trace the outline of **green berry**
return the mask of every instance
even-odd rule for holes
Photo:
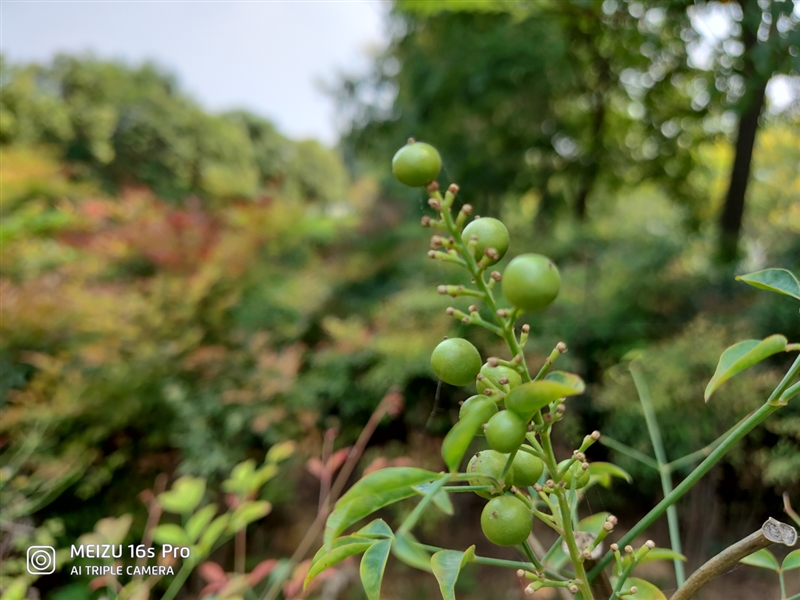
[[[466,473],[471,474],[488,476],[499,480],[508,457],[508,455],[497,452],[493,450],[484,450],[475,454],[468,463]],[[484,486],[489,484],[485,479],[468,479],[469,485],[480,486]],[[490,498],[498,494],[498,491],[476,491],[477,494],[485,498]]]
[[[411,187],[424,187],[436,179],[441,169],[442,164],[440,155],[434,147],[424,142],[417,142],[410,138],[407,144],[398,150],[392,159],[392,171],[395,177],[402,183]]]
[[[524,502],[513,496],[504,495],[494,498],[487,503],[481,514],[481,526],[484,534],[489,541],[499,546],[512,546],[523,543],[530,534],[532,529],[532,517],[531,512]]]
[[[509,453],[515,450],[521,445],[525,438],[527,431],[527,422],[512,411],[505,410],[499,412],[490,418],[486,424],[484,430],[488,444],[492,449],[502,453]]]
[[[500,379],[505,378],[509,379],[509,385],[512,389],[521,384],[521,376],[517,371],[511,368],[500,365],[491,368],[488,364],[484,364],[479,372],[486,378],[493,382],[498,387],[502,388],[502,385],[498,383]],[[482,393],[489,388],[485,380],[478,380],[476,386],[479,393]]]
[[[462,405],[459,412],[459,419],[462,419],[469,414],[476,412],[481,412],[481,423],[484,424],[498,411],[497,405],[493,399],[481,394],[468,398]]]
[[[482,360],[478,351],[470,342],[461,338],[452,338],[442,341],[434,350],[431,357],[432,367],[437,376],[446,383],[457,386],[466,385],[474,381],[481,367]]]
[[[494,248],[498,255],[494,258],[487,258],[488,265],[493,265],[503,258],[508,249],[509,241],[509,234],[507,228],[500,220],[492,218],[482,218],[471,221],[465,228],[462,233],[462,239],[466,245],[472,236],[477,236],[477,242],[474,253],[474,257],[477,261],[484,257],[487,248]]]
[[[543,461],[528,452],[522,451],[518,451],[512,464],[512,476],[511,483],[515,486],[523,488],[534,485],[540,478],[544,470],[544,465]]]
[[[557,297],[560,286],[560,276],[557,268],[547,257],[536,254],[525,254],[516,257],[510,262],[502,276],[502,288],[504,296],[514,306],[529,312],[536,312],[544,309]]]
[[[589,470],[583,470],[580,462],[575,461],[569,469],[565,473],[562,478],[568,488],[571,487],[573,478],[577,477],[575,487],[576,489],[580,489],[588,485],[590,478]],[[569,459],[563,461],[558,464],[558,470],[561,471],[569,461]]]

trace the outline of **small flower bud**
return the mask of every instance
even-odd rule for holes
[[[624,549],[625,552],[629,554],[632,554],[634,551],[633,547],[630,545],[626,545]]]
[[[593,432],[590,437],[594,440],[596,441],[600,439],[601,435],[601,433],[597,430]]]
[[[546,479],[545,485],[546,487],[550,487],[550,488],[554,487],[555,484],[553,480],[552,479],[548,479],[547,481]]]
[[[579,590],[578,586],[574,584],[571,584],[568,589],[573,594],[577,594]]]
[[[608,522],[615,526],[618,522],[618,519],[613,515],[609,515],[606,520],[606,522]]]
[[[563,404],[561,404],[556,407],[556,412],[560,415],[564,414],[565,410],[566,412],[566,406]]]
[[[436,249],[441,247],[443,243],[443,239],[439,236],[438,235],[434,235],[431,239],[430,244],[432,249]]]
[[[472,214],[471,213],[473,209],[472,205],[468,204],[464,204],[461,209],[462,210],[460,211],[466,215]]]
[[[429,206],[435,210],[440,210],[441,208],[441,202],[437,199],[433,198],[429,198],[428,202]]]
[[[590,466],[588,462],[583,462],[581,465],[581,469],[585,471],[589,469],[589,465]]]
[[[500,255],[498,251],[494,248],[493,247],[489,247],[484,250],[484,254],[494,261],[496,261],[500,259]]]
[[[426,186],[426,190],[430,192],[434,192],[438,190],[439,188],[438,182],[434,181],[433,181]]]
[[[648,540],[647,542],[646,540],[645,546],[650,550],[654,549],[656,546],[656,545],[652,540]]]
[[[521,569],[518,569],[516,573],[518,577],[523,578],[525,574],[525,571]]]
[[[543,488],[540,484],[536,483],[532,486],[534,490],[534,491],[538,492],[537,493],[542,491],[543,489]]]
[[[592,558],[591,557],[592,554],[590,550],[586,549],[584,549],[581,554],[586,559]]]
[[[448,191],[453,194],[457,194],[458,193],[460,188],[457,184],[453,183],[451,183],[448,187]]]
[[[526,334],[530,332],[530,328],[529,324],[525,324],[521,327],[521,331]]]
[[[497,271],[492,271],[490,275],[490,276],[493,280],[497,282],[501,281],[502,277],[501,273]]]
[[[498,383],[502,385],[506,385],[509,384],[510,381],[509,381],[508,377],[501,377],[498,381]]]
[[[484,390],[483,394],[487,396],[491,396],[494,394],[494,390],[490,389],[492,388],[486,388],[488,389]]]
[[[421,225],[424,227],[429,227],[431,222],[431,220],[429,216],[423,216],[421,219]]]
[[[468,309],[470,313],[474,312],[478,312],[478,308],[477,305],[473,305],[475,304],[471,305],[470,305]]]
[[[581,462],[585,462],[586,458],[584,454],[581,452],[577,452],[576,455],[575,454],[577,460]]]
[[[556,345],[556,349],[562,354],[566,353],[567,351],[567,346],[564,342],[560,342]]]
[[[453,307],[448,307],[446,310],[446,314],[453,316],[455,313],[456,309]]]
[[[460,321],[465,324],[469,324],[471,321],[469,317],[465,317]]]
[[[606,521],[603,525],[603,529],[608,532],[610,532],[613,530],[614,526],[615,525],[610,522]]]
[[[436,257],[436,251],[432,250],[430,250],[427,254],[428,257],[432,259],[435,259]]]
[[[508,316],[508,312],[504,309],[498,309],[496,312],[497,316],[501,318],[505,318]]]
[[[532,595],[536,592],[535,591],[531,583],[530,585],[526,586],[524,590],[524,593],[527,595]]]
[[[552,421],[552,416],[550,413],[546,413],[542,415],[544,422],[549,423]]]
[[[489,357],[487,360],[487,364],[490,368],[494,368],[498,366],[499,364],[499,360],[495,357]]]
[[[613,552],[617,552],[619,549],[619,548],[618,544],[614,543],[613,542],[610,546],[611,551]]]
[[[638,591],[639,591],[637,586],[632,586],[629,591],[630,593],[630,594],[634,595],[638,593]]]
[[[437,292],[440,294],[444,295],[447,294],[447,286],[445,285],[439,285],[437,288]]]

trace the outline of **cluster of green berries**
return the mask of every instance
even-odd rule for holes
[[[523,381],[524,366],[518,363],[499,364],[497,358],[484,362],[475,346],[465,339],[452,338],[443,340],[434,350],[431,359],[433,371],[443,382],[456,386],[464,386],[476,382],[477,393],[462,404],[458,420],[476,424],[475,435],[484,435],[490,449],[479,452],[469,461],[467,472],[476,476],[469,484],[485,488],[475,492],[489,500],[482,513],[481,526],[487,538],[496,545],[507,546],[523,543],[532,530],[532,513],[530,507],[512,491],[537,484],[545,469],[545,464],[524,445],[531,421],[536,413],[564,395],[551,381]],[[501,272],[491,272],[491,285],[500,281],[504,296],[513,308],[496,311],[501,318],[543,310],[555,300],[560,290],[560,274],[551,260],[539,254],[528,253],[517,256]],[[443,247],[453,254],[457,246],[465,260],[474,259],[473,275],[501,261],[509,249],[509,233],[505,225],[496,218],[475,218],[461,230],[459,247],[454,237],[433,236],[431,257],[438,257],[437,251]],[[433,146],[412,139],[395,154],[392,163],[392,172],[400,182],[412,187],[424,187],[436,191],[436,181],[442,166],[441,156]],[[589,483],[589,473],[581,464],[574,461],[561,480],[577,489]],[[439,292],[456,296],[464,292],[463,286],[440,286]],[[471,212],[470,205],[463,205],[456,226],[461,227]],[[428,202],[435,209],[450,211],[439,200],[432,199]],[[448,309],[449,313],[470,323],[470,317],[454,309]],[[502,489],[485,485],[487,481],[497,481]],[[434,226],[429,217],[423,217],[423,225]],[[458,186],[450,186],[449,193],[454,194]],[[471,315],[477,313],[477,306],[469,309]],[[450,222],[449,230],[453,236],[456,231]],[[558,469],[566,469],[566,460]],[[526,337],[528,329],[526,325],[523,330]]]

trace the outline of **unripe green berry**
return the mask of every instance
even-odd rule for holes
[[[505,410],[499,412],[490,418],[485,427],[486,440],[491,448],[499,452],[508,454],[515,450],[521,445],[525,438],[527,431],[527,422],[511,411]]]
[[[491,265],[495,264],[501,260],[508,250],[509,242],[509,234],[507,228],[500,220],[489,217],[486,217],[474,220],[467,225],[462,233],[462,239],[466,245],[472,236],[477,236],[477,241],[474,253],[474,258],[478,261],[484,257],[487,248],[494,248],[497,252],[496,258],[486,258],[486,264]]]
[[[491,368],[488,364],[484,364],[481,369],[480,372],[484,377],[492,381],[497,387],[502,388],[499,380],[505,378],[509,380],[508,386],[512,389],[521,384],[522,380],[520,375],[515,369],[500,365]],[[479,393],[483,393],[489,387],[485,381],[479,379],[476,384],[477,389]]]
[[[463,338],[451,338],[443,341],[434,349],[431,358],[432,367],[437,376],[446,383],[458,386],[466,385],[474,381],[481,367],[482,361],[479,353],[475,346]]]
[[[544,462],[537,457],[525,451],[518,451],[512,463],[512,477],[511,481],[513,485],[522,488],[534,485],[540,478],[544,470]]]
[[[573,478],[576,478],[575,488],[580,489],[589,484],[590,476],[588,470],[583,470],[580,461],[575,461],[569,469],[565,473],[562,478],[568,488],[571,487]],[[561,471],[569,461],[569,459],[563,461],[558,464],[558,470]]]
[[[547,257],[537,254],[524,254],[514,258],[506,268],[502,276],[502,288],[504,296],[514,306],[528,312],[536,312],[544,309],[557,297],[560,286],[560,276],[557,268]]]
[[[481,514],[481,526],[484,534],[489,541],[499,546],[512,546],[523,543],[530,534],[532,529],[532,514],[528,507],[519,499],[513,496],[506,495],[494,498],[487,503]]]
[[[475,454],[468,463],[466,472],[470,474],[481,475],[487,476],[499,480],[508,458],[508,455],[497,452],[493,450],[484,450]],[[476,478],[468,480],[469,485],[480,486],[490,485],[486,480]],[[490,498],[499,493],[498,491],[492,492],[488,490],[486,491],[476,491],[475,493],[485,498]]]
[[[436,179],[441,169],[441,158],[437,150],[432,146],[423,142],[417,142],[411,139],[408,143],[397,151],[392,160],[392,171],[395,177],[402,183],[411,187],[424,187]]]

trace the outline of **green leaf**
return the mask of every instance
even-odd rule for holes
[[[392,548],[392,553],[400,560],[406,564],[415,568],[429,572],[432,572],[431,563],[431,556],[419,544],[411,533],[397,533],[393,541]]]
[[[185,531],[179,526],[175,524],[160,524],[153,531],[153,540],[161,544],[169,544],[175,546],[188,546],[191,542],[191,541]]]
[[[632,483],[632,477],[626,471],[614,464],[606,462],[594,462],[590,464],[588,471],[591,477],[593,477],[604,487],[608,488],[611,484],[611,478],[614,477],[625,479],[628,483]]]
[[[748,565],[771,570],[778,572],[780,571],[780,567],[774,555],[768,549],[762,549],[740,560],[741,563]]]
[[[276,464],[285,460],[291,456],[295,451],[297,444],[293,440],[289,440],[273,445],[266,454],[265,462]]]
[[[360,574],[363,587],[367,596],[368,600],[380,600],[380,590],[387,560],[392,544],[392,539],[382,539],[372,544],[364,553],[360,566]]]
[[[685,556],[670,549],[666,548],[654,548],[648,552],[645,556],[637,561],[637,565],[660,560],[679,560],[684,562],[687,560]]]
[[[740,342],[731,346],[722,353],[714,375],[708,384],[705,393],[706,403],[716,389],[723,383],[740,372],[762,361],[772,355],[785,350],[788,341],[784,336],[776,334],[768,337],[763,340],[748,340]]]
[[[304,588],[319,574],[349,557],[367,550],[375,541],[355,536],[346,536],[333,540],[329,548],[323,547],[319,549],[313,558],[304,582]]]
[[[626,580],[623,587],[628,590],[635,585],[638,589],[637,593],[626,597],[627,599],[634,600],[667,600],[666,596],[656,586],[651,583],[641,579],[631,577]]]
[[[743,281],[756,288],[786,295],[794,298],[800,301],[800,283],[793,273],[785,269],[770,268],[736,277],[737,280]]]
[[[130,528],[132,521],[132,515],[126,514],[121,517],[117,518],[110,517],[99,520],[95,526],[94,530],[103,537],[106,543],[117,545],[123,542]]]
[[[558,383],[562,388],[562,394],[558,397],[577,395],[583,394],[585,391],[585,382],[577,375],[563,371],[553,371],[546,375],[543,381]]]
[[[449,516],[454,515],[454,508],[448,493],[443,490],[439,490],[433,497],[433,503],[444,513]],[[428,490],[436,483],[432,482],[413,486],[413,489],[423,496],[427,495]]]
[[[448,469],[452,472],[457,472],[460,464],[473,439],[478,432],[483,423],[483,415],[477,410],[469,413],[452,427],[445,437],[442,444],[441,450],[441,454]]]
[[[380,539],[391,538],[394,536],[393,532],[383,519],[376,519],[357,531],[355,535],[370,538],[376,538]]]
[[[607,519],[611,514],[607,512],[600,512],[583,519],[578,524],[577,530],[581,531],[588,532],[598,535]]]
[[[781,568],[783,572],[784,571],[794,570],[795,569],[800,568],[800,550],[795,550],[788,554],[784,560]]]
[[[270,513],[272,509],[272,505],[267,501],[255,501],[251,502],[246,502],[237,507],[232,514],[228,528],[229,533],[234,533],[246,527],[251,523],[262,518]]]
[[[248,493],[255,482],[256,477],[255,464],[255,460],[249,459],[238,464],[232,469],[230,477],[222,483],[222,487],[223,491],[243,496]]]
[[[199,537],[202,532],[214,517],[217,511],[217,506],[214,504],[210,504],[196,511],[187,521],[186,526],[186,532],[191,541],[195,542]]]
[[[455,586],[460,572],[466,564],[474,560],[475,554],[475,546],[473,545],[464,552],[452,550],[445,550],[437,552],[431,557],[431,566],[433,573],[439,584],[443,600],[455,600]]]
[[[187,514],[192,512],[198,506],[202,499],[206,488],[206,482],[202,479],[189,476],[184,476],[175,481],[171,489],[159,495],[158,500],[163,509],[170,512],[182,514]]]
[[[227,513],[216,518],[203,533],[198,544],[198,548],[203,555],[207,554],[212,550],[214,545],[225,531],[231,516]]]
[[[333,539],[351,525],[381,508],[388,505],[410,497],[417,493],[412,486],[438,479],[443,475],[417,468],[409,467],[390,467],[372,473],[360,480],[340,498],[326,522],[325,545],[329,546]]]

